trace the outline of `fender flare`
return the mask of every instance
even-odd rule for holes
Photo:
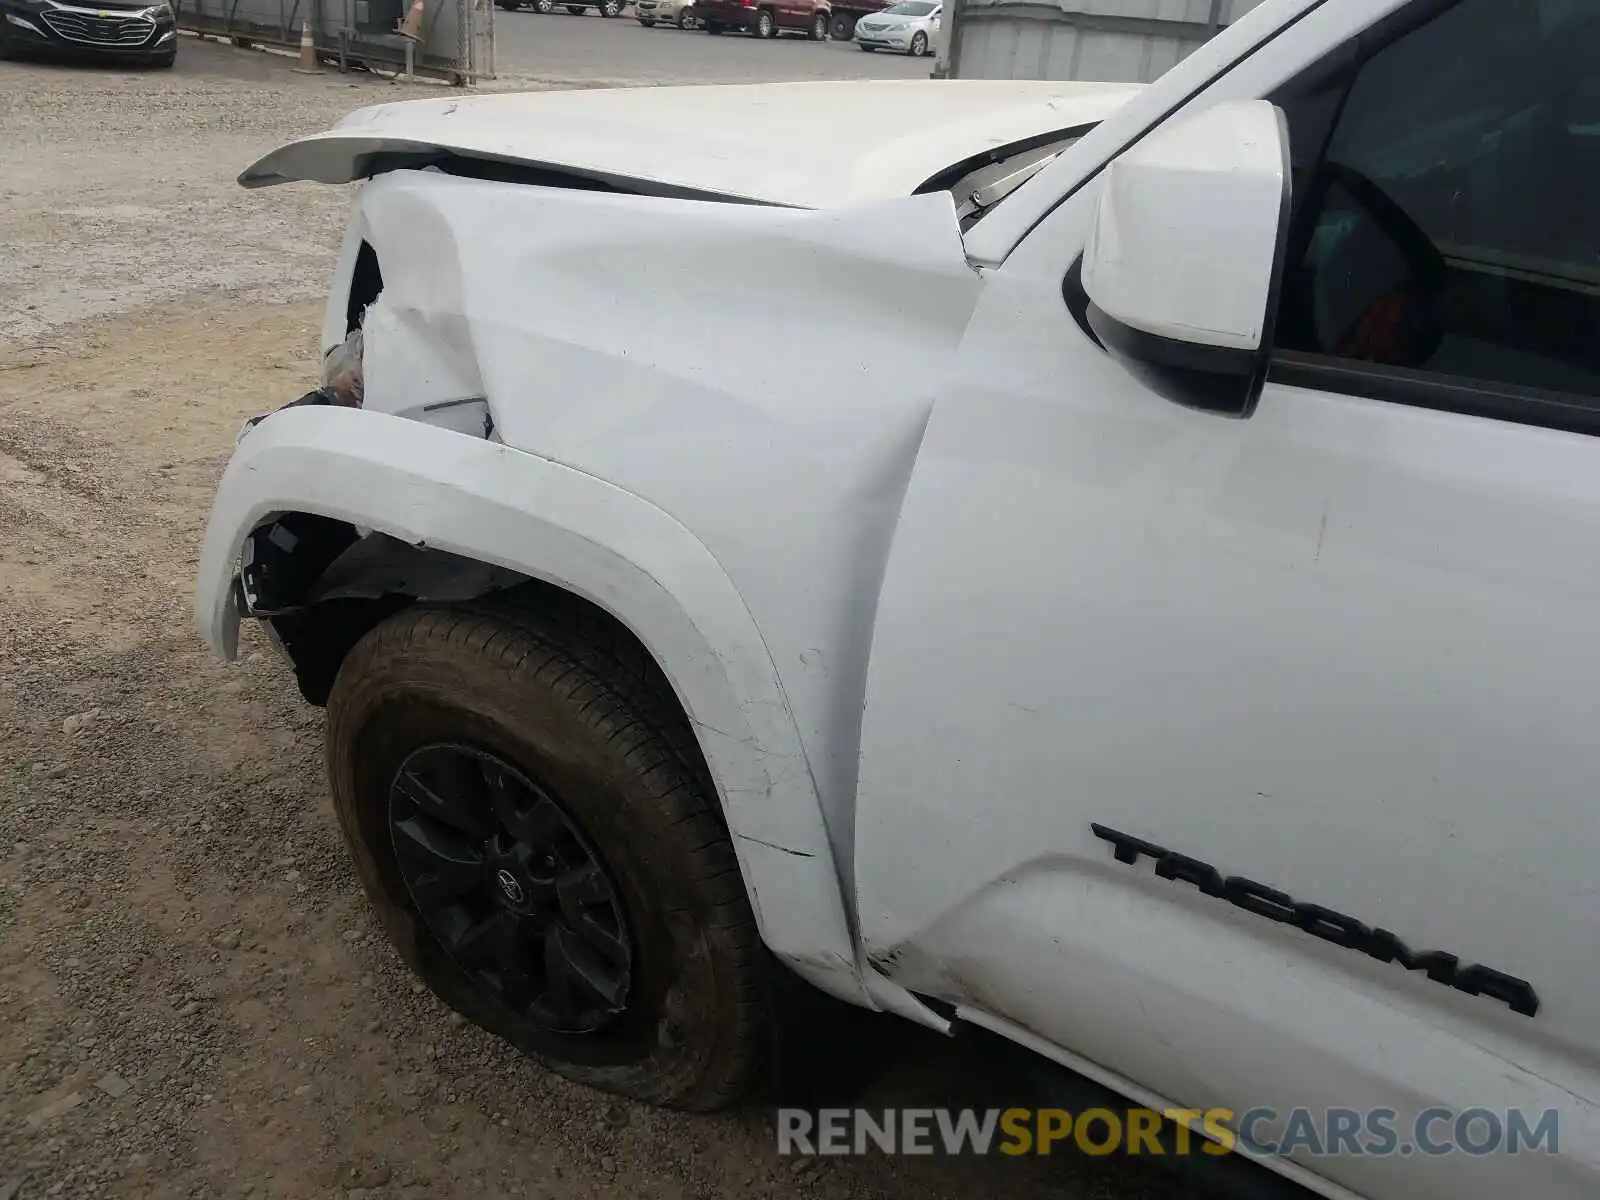
[[[863,979],[817,789],[769,649],[736,588],[711,553],[689,530],[660,508],[595,476],[495,442],[384,414],[330,406],[306,406],[277,412],[244,433],[221,480],[202,549],[196,587],[196,613],[202,637],[225,659],[236,657],[239,616],[234,578],[242,544],[254,528],[288,511],[309,513],[525,574],[581,596],[621,621],[657,660],[687,714],[716,785],[763,942],[812,983],[853,1004],[878,1008]]]

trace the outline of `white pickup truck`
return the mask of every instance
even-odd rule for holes
[[[322,331],[345,382],[248,427],[220,484],[198,574],[198,623],[219,654],[234,655],[241,616],[261,619],[326,713],[331,790],[361,878],[405,958],[446,1002],[561,1072],[614,1092],[695,1110],[731,1103],[759,1077],[776,975],[943,1031],[982,1026],[1145,1104],[1201,1111],[1389,1110],[1403,1132],[1438,1118],[1431,1150],[1266,1154],[1271,1169],[1320,1195],[1378,1200],[1591,1200],[1600,1193],[1600,46],[1600,0],[1269,0],[1151,86],[933,81],[503,95],[379,105],[265,157],[242,182],[361,180]],[[1482,1128],[1554,1115],[1543,1146],[1514,1154]],[[1233,1131],[1260,1148],[1283,1140],[1282,1120]]]

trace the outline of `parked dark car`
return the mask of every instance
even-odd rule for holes
[[[851,41],[859,18],[878,12],[889,6],[894,0],[830,0],[831,21],[830,34],[834,41]]]
[[[827,38],[831,19],[831,6],[826,0],[696,0],[696,12],[708,34],[719,34],[731,30],[744,30],[759,38],[772,38],[783,32],[804,32],[811,40],[822,41]]]
[[[91,4],[54,0],[0,0],[0,59],[29,54],[142,62],[155,67],[172,67],[177,48],[175,13],[168,0],[96,0]]]

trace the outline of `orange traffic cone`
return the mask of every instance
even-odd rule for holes
[[[414,41],[421,40],[421,29],[424,13],[424,0],[412,0],[405,17],[398,27],[397,31],[400,35]]]
[[[308,20],[303,20],[298,64],[294,69],[297,73],[308,74],[321,74],[316,52],[314,40]]]

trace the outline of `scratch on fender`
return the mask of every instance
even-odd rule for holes
[[[695,727],[720,736],[734,742],[759,750],[764,749],[755,736],[740,737],[717,728],[705,722],[691,718],[691,722]]]
[[[794,856],[808,859],[816,857],[813,853],[789,848],[741,833],[736,835],[742,840],[750,842]]]

